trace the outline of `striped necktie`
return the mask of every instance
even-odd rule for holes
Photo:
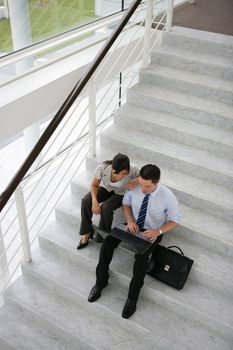
[[[139,230],[143,229],[145,221],[147,209],[149,199],[149,195],[151,194],[146,194],[148,195],[145,195],[144,199],[143,199],[141,207],[139,213],[138,218],[136,224],[138,225],[139,229]]]

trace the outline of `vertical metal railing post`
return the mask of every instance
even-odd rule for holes
[[[172,26],[173,12],[174,4],[174,0],[168,0],[167,10],[166,21],[166,31],[170,31]]]
[[[22,187],[19,185],[16,190],[15,193],[16,205],[18,217],[19,227],[20,225],[20,231],[22,243],[24,258],[26,262],[30,262],[32,260],[31,257],[31,250],[29,237],[29,233],[27,221],[25,203]]]
[[[91,157],[96,155],[96,83],[94,78],[93,77],[90,79],[89,94],[89,154]]]
[[[122,91],[122,72],[120,72],[119,75],[119,107],[121,107],[121,103]],[[124,9],[124,0],[122,0],[121,10],[123,13]]]
[[[143,59],[143,68],[146,68],[149,64],[150,60],[150,56],[151,38],[151,30],[153,14],[153,6],[154,0],[146,0],[146,12],[145,29],[144,40]]]
[[[9,280],[10,273],[9,272],[8,262],[6,252],[4,241],[3,232],[2,234],[1,222],[0,224],[0,295],[2,295],[2,293],[8,280]],[[1,305],[1,300],[0,303]]]
[[[121,5],[121,11],[124,11],[124,0],[122,0]]]

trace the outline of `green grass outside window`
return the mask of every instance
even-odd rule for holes
[[[88,23],[96,18],[94,8],[95,4],[95,0],[28,0],[29,6],[32,35],[32,42],[35,43],[42,40],[61,33],[85,23]],[[7,18],[0,20],[0,52],[10,52],[13,50],[11,36],[10,22]]]

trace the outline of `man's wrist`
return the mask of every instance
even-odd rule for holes
[[[127,224],[133,223],[133,219],[129,217],[128,218],[126,217]]]
[[[158,230],[159,235],[162,235],[163,233],[162,229],[161,228],[159,229]]]

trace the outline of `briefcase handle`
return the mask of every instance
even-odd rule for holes
[[[166,248],[169,249],[174,248],[178,249],[182,256],[183,255],[184,257],[184,254],[182,250],[180,250],[182,249],[177,246],[170,246]]]

